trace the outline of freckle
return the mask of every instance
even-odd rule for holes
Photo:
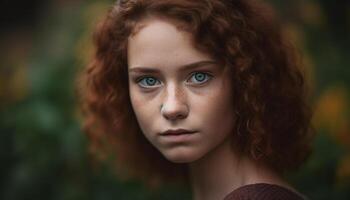
[[[181,99],[183,99],[185,95],[183,91],[181,89],[177,88],[176,91],[176,96]]]

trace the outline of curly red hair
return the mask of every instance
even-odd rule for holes
[[[94,36],[96,51],[92,62],[83,75],[82,90],[82,99],[86,116],[85,125],[85,130],[90,140],[91,150],[96,153],[114,152],[118,174],[141,179],[148,185],[165,181],[188,181],[187,169],[185,164],[175,164],[165,159],[157,149],[151,145],[143,135],[137,121],[130,101],[128,87],[127,45],[129,36],[135,32],[136,27],[141,20],[150,16],[160,17],[182,25],[184,31],[190,32],[193,37],[193,44],[195,48],[212,56],[226,66],[232,67],[232,74],[235,111],[236,116],[233,146],[241,155],[246,155],[269,166],[279,173],[295,169],[302,164],[310,153],[310,129],[311,111],[307,103],[304,76],[293,47],[283,37],[280,24],[276,19],[271,8],[267,5],[255,0],[131,0],[121,0],[115,4],[97,30]]]

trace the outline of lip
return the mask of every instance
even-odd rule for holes
[[[191,131],[183,129],[178,129],[176,130],[169,130],[162,133],[161,134],[161,140],[166,143],[170,144],[183,143],[187,143],[193,141],[198,137],[197,132],[198,131]]]
[[[161,135],[167,136],[168,134],[168,136],[172,135],[173,136],[186,134],[190,134],[196,132],[194,131],[183,129],[171,129],[169,130],[168,130],[164,132],[161,133]]]

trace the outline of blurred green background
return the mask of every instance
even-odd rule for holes
[[[161,191],[155,192],[149,191],[136,181],[123,182],[113,175],[108,164],[97,165],[88,157],[87,140],[80,128],[81,122],[75,89],[76,75],[88,62],[92,54],[91,35],[93,28],[112,4],[112,0],[56,0],[14,1],[6,0],[1,2],[0,65],[0,199],[5,200],[39,199],[56,200],[163,199],[190,199],[190,191],[185,188],[179,188],[165,184]],[[309,79],[314,91],[312,95],[312,104],[315,110],[313,122],[317,132],[314,142],[314,152],[308,162],[297,172],[289,175],[289,181],[299,190],[311,199],[336,199],[341,200],[350,199],[350,126],[349,122],[350,106],[350,42],[349,38],[350,28],[350,4],[348,0],[283,0],[270,0],[277,10],[283,21],[285,31],[299,48],[303,55],[303,59],[309,73]]]

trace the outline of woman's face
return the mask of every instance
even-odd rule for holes
[[[233,127],[233,99],[231,91],[231,80],[229,76],[228,68],[215,63],[211,57],[195,49],[190,42],[190,34],[177,29],[172,23],[157,19],[149,19],[142,22],[142,28],[134,35],[129,38],[128,49],[128,64],[130,99],[138,122],[145,136],[168,160],[178,163],[189,163],[201,158],[231,138]],[[194,133],[177,135],[162,135],[168,130],[175,130],[178,129],[185,129]]]

